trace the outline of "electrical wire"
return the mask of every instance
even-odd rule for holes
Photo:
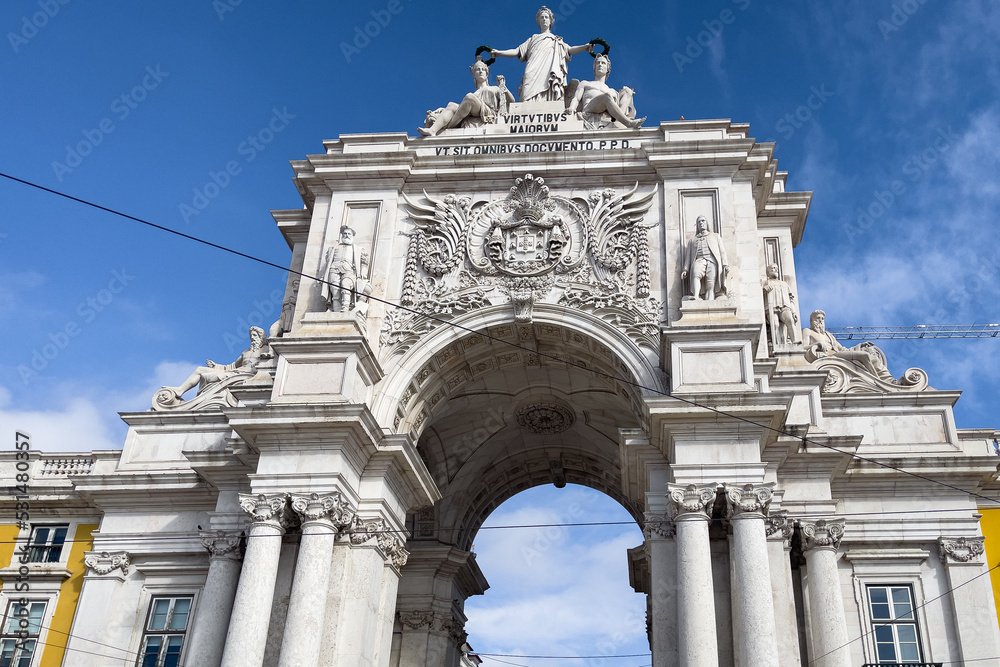
[[[1000,505],[1000,499],[993,498],[867,457],[791,433],[782,429],[765,424],[678,396],[582,364],[491,335],[431,314],[424,313],[413,308],[371,295],[366,295],[369,300],[378,302],[471,334],[524,351],[604,377],[624,383],[651,393],[661,395],[732,420],[748,424],[813,445],[865,462]],[[1,172],[0,177],[82,204],[221,251],[323,284],[334,286],[329,281],[228,247],[151,222],[141,218]],[[354,289],[348,291],[358,294]]]

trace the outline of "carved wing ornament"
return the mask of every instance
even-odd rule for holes
[[[593,192],[588,198],[574,198],[551,193],[543,178],[529,174],[517,179],[505,196],[475,203],[474,196],[453,194],[436,197],[424,192],[421,202],[403,195],[414,229],[410,235],[400,303],[421,312],[447,318],[490,305],[511,304],[518,322],[531,322],[533,303],[544,301],[594,314],[619,328],[639,344],[658,349],[658,323],[662,305],[650,296],[650,266],[647,227],[642,221],[655,199],[656,187],[640,193],[638,183],[623,193],[610,188]],[[384,317],[380,340],[387,354],[401,353],[440,323],[407,311],[393,310]]]

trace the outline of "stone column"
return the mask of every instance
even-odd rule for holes
[[[202,544],[210,553],[209,568],[205,584],[191,628],[190,641],[187,653],[186,662],[192,665],[202,665],[206,667],[220,667],[241,569],[240,534],[220,530],[202,533]]]
[[[959,640],[960,659],[968,663],[996,664],[996,660],[987,660],[1000,654],[996,609],[994,605],[990,577],[984,563],[984,537],[960,537],[956,538],[939,538],[940,556],[946,570],[954,614],[954,627]]]
[[[225,667],[261,667],[264,657],[278,565],[281,549],[281,539],[287,525],[286,494],[240,494],[240,507],[251,516],[252,522],[247,532],[247,545],[238,585],[221,665]]]
[[[808,594],[812,650],[810,666],[819,667],[852,667],[840,578],[837,562],[839,545],[844,532],[845,520],[820,520],[813,522],[801,521],[800,526],[804,541],[803,546],[808,576]]]
[[[716,494],[716,486],[676,485],[670,484],[668,497],[676,530],[678,663],[679,667],[718,667],[718,657],[712,564],[709,541],[709,521]]]
[[[283,667],[295,667],[318,664],[322,643],[323,629],[335,538],[340,529],[350,525],[354,512],[339,492],[322,495],[291,495],[291,507],[301,519],[301,537],[284,630],[284,635],[278,666]]]
[[[775,628],[777,639],[778,660],[781,667],[798,667],[801,663],[799,636],[796,614],[790,555],[794,524],[788,517],[786,512],[771,510],[765,520],[765,529],[768,539],[768,550],[775,616]]]
[[[778,667],[778,661],[773,602],[767,543],[764,521],[773,495],[772,484],[758,485],[749,484],[741,486],[726,485],[727,514],[733,533],[730,555],[733,571],[732,592],[733,610],[734,655],[736,667]]]
[[[650,612],[652,667],[667,667],[677,664],[677,554],[674,525],[665,515],[646,512],[644,531],[647,558],[649,563],[650,583],[649,597]]]
[[[394,619],[395,613],[382,608],[382,594],[384,578],[388,576],[398,577],[398,570],[406,563],[407,555],[401,536],[384,518],[364,519],[355,515],[349,534],[351,548],[347,556],[347,567],[333,651],[326,654],[332,657],[331,664],[358,667],[373,667],[376,654],[388,660],[390,635],[382,632],[383,626],[379,619]]]

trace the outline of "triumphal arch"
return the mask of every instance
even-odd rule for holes
[[[724,120],[647,121],[636,113],[631,88],[610,86],[609,46],[601,40],[574,46],[551,33],[551,15],[539,11],[539,32],[515,50],[482,48],[471,68],[472,90],[428,112],[417,132],[342,135],[291,166],[304,208],[272,212],[292,254],[281,316],[268,331],[252,329],[248,349],[233,364],[209,364],[157,393],[148,412],[123,414],[130,428],[122,454],[98,456],[92,471],[66,476],[64,494],[100,519],[72,633],[142,652],[145,609],[161,595],[189,595],[191,612],[183,639],[184,664],[194,667],[345,666],[452,667],[470,661],[463,602],[489,587],[469,548],[489,512],[518,492],[542,484],[590,486],[618,500],[642,527],[646,542],[626,553],[634,588],[648,598],[648,631],[654,666],[859,666],[864,663],[979,660],[1000,655],[996,616],[972,492],[995,495],[996,461],[985,446],[993,430],[956,430],[951,410],[958,392],[933,390],[921,369],[900,369],[873,344],[845,348],[825,330],[824,315],[799,310],[794,249],[803,237],[811,193],[787,191],[770,144],[754,141],[747,125]],[[490,62],[515,56],[526,64],[517,95],[490,73]],[[574,53],[594,64],[592,80],[567,80],[565,61]],[[80,642],[71,664],[104,666],[101,645]],[[895,600],[897,616],[879,626],[885,594]]]

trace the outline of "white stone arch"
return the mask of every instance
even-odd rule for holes
[[[545,341],[545,336],[536,333],[546,327],[557,327],[572,335],[582,336],[611,364],[603,370],[626,379],[621,385],[634,395],[636,413],[640,413],[638,400],[641,396],[663,394],[667,391],[665,376],[659,368],[659,351],[646,346],[640,347],[621,329],[587,312],[549,304],[535,304],[531,323],[515,322],[511,306],[503,304],[483,308],[457,317],[440,325],[401,355],[394,355],[381,360],[387,372],[381,382],[373,388],[372,411],[379,423],[394,433],[408,433],[416,440],[431,418],[438,401],[434,400],[443,383],[428,382],[427,368],[433,368],[433,375],[442,369],[442,357],[454,353],[455,358],[469,359],[468,349],[455,350],[454,345],[475,338],[471,331],[489,333],[493,340],[483,339],[500,354],[502,346],[510,352],[525,352],[517,347],[501,342],[507,340],[523,345],[517,333],[528,329],[534,331],[539,342]],[[556,346],[545,349],[547,354],[576,361],[569,346]],[[515,336],[498,335],[497,329],[509,327]],[[547,356],[546,363],[558,363]]]

